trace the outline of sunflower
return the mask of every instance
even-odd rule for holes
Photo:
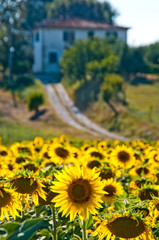
[[[135,217],[137,216],[132,216],[127,213],[123,214],[118,214],[116,213],[112,215],[111,219],[107,219],[102,221],[102,222],[92,234],[94,236],[98,235],[99,237],[99,239],[97,240],[101,240],[106,237],[107,240],[114,240],[115,238],[122,239],[133,239],[137,240],[141,239],[146,240],[153,240],[154,238],[152,234],[151,230],[142,219]]]
[[[104,195],[102,199],[103,199],[103,201],[110,203],[112,203],[115,198],[116,198],[116,194],[121,195],[124,193],[122,185],[118,182],[117,182],[111,178],[112,179],[104,180],[103,181],[103,189],[106,193]]]
[[[99,160],[94,159],[93,161],[93,159],[87,162],[87,167],[91,169],[95,168],[99,168],[103,165],[102,164]]]
[[[106,151],[107,149],[108,141],[106,140],[102,141],[101,140],[98,144],[98,149],[101,151]]]
[[[54,162],[60,165],[64,163],[67,164],[71,162],[73,158],[73,156],[71,152],[69,147],[65,147],[61,144],[55,143],[57,144],[51,144],[49,148],[48,155],[52,158]]]
[[[153,185],[145,184],[144,186],[137,190],[136,194],[137,194],[142,201],[145,200],[152,200],[154,196],[155,197],[159,197],[159,186],[157,185]]]
[[[41,137],[35,137],[32,143],[34,147],[34,149],[36,152],[40,152],[41,149],[44,143],[44,139]]]
[[[137,189],[144,187],[145,184],[153,184],[152,179],[144,178],[136,177],[138,178],[136,178],[129,183],[129,188],[130,192],[134,193]]]
[[[82,163],[81,150],[75,147],[71,147],[70,150],[72,154],[74,161],[75,164],[77,164],[81,165]]]
[[[153,200],[155,201],[150,201],[149,204],[150,213],[149,216],[151,219],[151,223],[152,227],[155,227],[155,225],[158,221],[159,217],[159,200]]]
[[[19,170],[19,166],[15,161],[15,157],[11,157],[7,156],[7,157],[4,158],[6,159],[1,159],[1,163],[0,164],[2,167],[2,173],[1,171],[1,167],[0,170],[1,177],[3,176],[8,178],[12,178],[13,175],[14,177],[14,172],[17,172]]]
[[[108,169],[101,169],[100,172],[99,176],[100,176],[102,180],[106,179],[105,180],[112,178],[116,177],[115,176],[115,172],[110,168],[106,168]]]
[[[99,173],[95,173],[95,170],[90,170],[84,167],[80,168],[80,167],[67,166],[69,167],[65,167],[62,171],[55,175],[58,181],[54,181],[54,186],[52,187],[53,191],[59,193],[59,195],[54,198],[53,202],[55,202],[55,207],[60,207],[60,212],[63,212],[63,216],[64,215],[68,216],[70,213],[70,220],[72,220],[76,217],[77,213],[78,213],[81,219],[86,219],[88,216],[90,211],[93,215],[97,213],[96,208],[100,208],[101,207],[100,202],[102,202],[101,198],[105,192],[102,189],[102,185],[99,177]]]
[[[96,147],[92,147],[88,148],[85,152],[85,156],[88,158],[92,158],[90,159],[94,158],[92,159],[96,158],[94,159],[104,160],[106,156],[106,153],[103,151],[98,150]]]
[[[149,153],[150,163],[154,165],[155,167],[159,167],[159,150],[157,149],[155,149]]]
[[[96,168],[97,169],[102,167],[103,166],[103,162],[98,158],[92,158],[94,157],[91,158],[87,156],[82,158],[81,157],[82,161],[81,160],[82,164],[80,164],[90,169]]]
[[[124,145],[120,146],[117,146],[114,150],[113,149],[110,155],[110,160],[111,160],[113,165],[117,167],[122,167],[127,168],[132,167],[133,163],[134,165],[135,159],[134,154],[132,149],[131,148]]]
[[[134,140],[132,143],[132,147],[136,150],[138,150],[140,152],[144,152],[145,150],[145,149],[149,148],[149,144],[147,144],[139,140]]]
[[[44,160],[47,159],[51,159],[51,156],[49,156],[48,152],[50,145],[48,144],[44,144],[42,147],[41,151],[39,153],[39,158],[44,159]]]
[[[85,143],[85,144],[81,146],[81,151],[83,154],[91,147],[89,143]]]
[[[25,170],[33,171],[35,173],[36,172],[37,173],[39,169],[37,164],[31,163],[27,162],[29,163],[26,163],[23,165],[22,166],[24,169]]]
[[[41,168],[48,168],[52,166],[52,167],[56,167],[56,163],[52,160],[54,159],[48,160],[50,159],[47,159],[43,161],[42,162],[40,165]]]
[[[19,142],[12,144],[10,147],[10,151],[11,151],[13,155],[17,157],[21,156],[25,157],[23,156],[31,157],[33,155],[31,149],[26,142],[18,143]]]
[[[21,208],[21,204],[17,193],[14,190],[6,188],[1,186],[0,189],[0,219],[2,222],[5,214],[6,219],[9,221],[9,212],[13,217],[15,220],[16,216],[19,216],[19,214],[17,210],[22,210]]]
[[[152,166],[151,166],[147,164],[141,164],[133,168],[129,171],[129,175],[132,176],[136,176],[148,178],[154,178],[152,177],[156,174],[157,170],[157,169]]]
[[[43,197],[41,198],[46,199],[45,193],[42,187],[45,187],[39,179],[34,176],[30,176],[21,175],[17,176],[11,181],[12,187],[13,189],[14,187],[15,191],[21,194],[24,200],[26,197],[26,203],[28,203],[29,197],[29,195],[31,195],[34,203],[37,205],[39,204],[38,200],[38,196]]]
[[[7,149],[8,148],[3,145],[0,145],[0,159],[1,159],[7,156],[11,156],[11,152]]]
[[[58,194],[52,191],[50,190],[52,189],[50,189],[52,185],[51,186],[51,182],[45,180],[43,183],[44,187],[41,188],[45,191],[46,195],[46,199],[45,199],[40,196],[39,197],[39,204],[42,205],[49,205],[53,204],[52,201],[53,198],[58,195]]]

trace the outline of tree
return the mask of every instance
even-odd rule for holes
[[[76,81],[83,80],[87,81],[90,77],[94,79],[95,81],[98,77],[99,78],[105,74],[105,72],[112,72],[116,71],[118,63],[118,59],[117,58],[112,52],[111,48],[107,42],[106,40],[103,40],[96,37],[92,39],[88,38],[88,39],[84,41],[80,40],[76,41],[74,46],[73,46],[68,50],[66,50],[63,57],[61,61],[61,72],[63,73],[64,77],[68,79],[69,83],[71,84]],[[96,71],[96,77],[94,74]]]
[[[43,105],[44,103],[44,95],[41,93],[36,92],[38,93],[33,93],[29,96],[27,104],[29,111],[35,110],[36,114],[38,114],[39,110],[39,106]]]
[[[159,42],[155,42],[157,43],[152,44],[147,47],[147,50],[145,56],[145,60],[149,67],[150,67],[150,71],[153,73],[159,73]]]
[[[52,0],[35,0],[37,1],[31,0],[0,0],[0,47],[1,51],[0,62],[3,67],[4,72],[9,67],[9,81],[12,82],[12,73],[14,73],[14,69],[17,69],[17,65],[22,64],[21,62],[27,60],[31,66],[32,62],[32,53],[30,43],[30,30],[34,27],[36,23],[39,23],[42,19],[46,18],[45,4]]]
[[[54,2],[47,5],[48,15],[49,18],[59,19],[62,16],[64,19],[69,18],[79,18],[96,21],[104,21],[111,24],[114,23],[114,18],[118,15],[116,10],[112,8],[112,6],[106,1],[102,2],[104,3],[97,1],[99,0],[54,0]]]
[[[48,2],[53,2],[53,0],[29,0],[25,1],[23,0],[23,4],[25,5],[25,18],[24,25],[25,29],[29,30],[34,28],[36,24],[37,24],[47,17],[47,15],[46,6]]]
[[[105,77],[103,82],[101,86],[102,96],[103,94],[103,99],[108,105],[115,114],[115,117],[119,116],[118,115],[118,113],[116,109],[112,103],[111,101],[114,100],[120,101],[125,102],[124,82],[124,80],[120,75],[114,74],[107,74]]]
[[[113,73],[117,71],[118,65],[118,57],[113,54],[110,54],[110,56],[104,57],[101,61],[97,61],[95,60],[87,63],[86,69],[88,77],[89,77],[93,80],[101,79],[102,80],[106,73]]]

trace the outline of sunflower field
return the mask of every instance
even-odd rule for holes
[[[37,239],[42,240],[100,240],[141,239],[146,240],[159,239],[159,141],[153,142],[148,142],[140,140],[127,141],[97,140],[84,142],[71,140],[63,135],[58,138],[54,138],[46,141],[41,137],[37,137],[32,141],[16,142],[9,146],[4,146],[0,141],[0,222],[0,239],[5,240],[33,240]]]

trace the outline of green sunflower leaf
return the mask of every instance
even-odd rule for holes
[[[37,218],[35,219],[27,220],[23,222],[22,222],[17,231],[16,231],[8,238],[6,239],[9,240],[27,240],[32,239],[33,236],[37,231],[40,227],[46,227],[45,224],[46,226],[46,221],[41,218]]]
[[[86,221],[86,229],[91,229],[93,226],[93,221],[92,214],[89,214],[89,217]]]

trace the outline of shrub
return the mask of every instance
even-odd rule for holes
[[[32,77],[28,75],[20,75],[16,78],[15,83],[15,88],[18,89],[22,89],[31,85],[33,85],[34,81],[33,77]]]
[[[38,109],[40,105],[43,105],[45,101],[44,100],[44,95],[41,93],[35,92],[37,93],[33,93],[29,96],[28,100],[27,105],[29,111],[35,110],[37,114],[37,112],[40,110]]]
[[[13,72],[16,74],[23,74],[27,73],[31,71],[29,62],[27,61],[19,61],[14,64],[13,65]]]

